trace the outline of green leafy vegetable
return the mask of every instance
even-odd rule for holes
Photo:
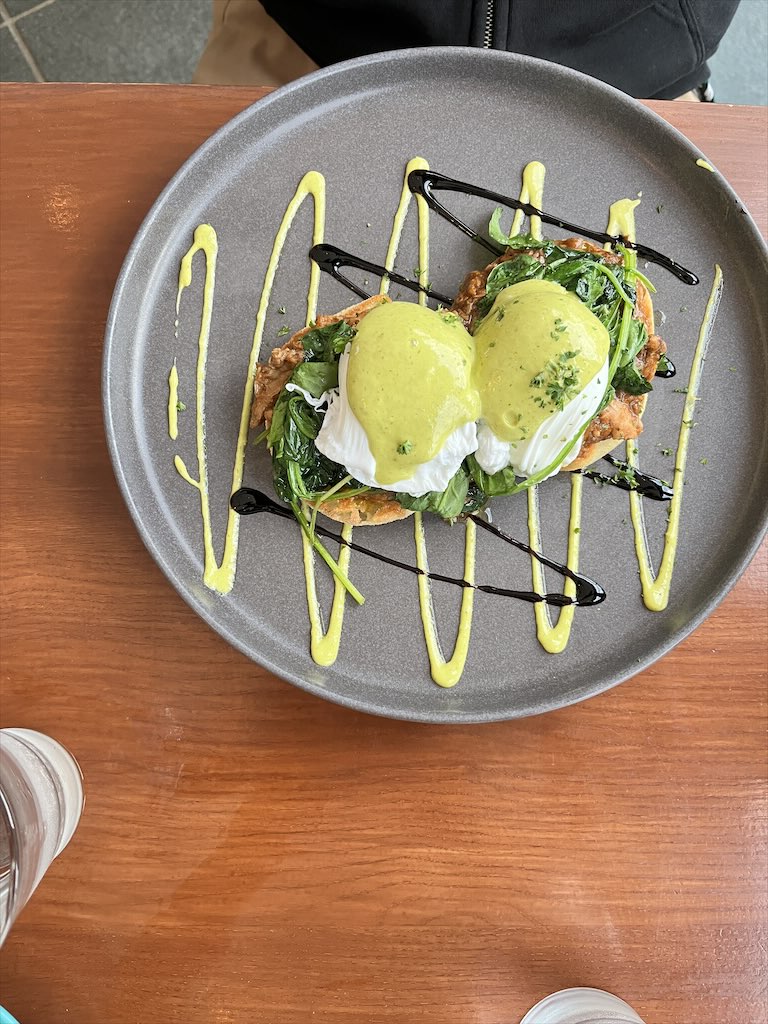
[[[653,390],[651,385],[636,368],[633,362],[619,368],[613,378],[613,388],[635,396],[645,394]]]
[[[470,455],[466,461],[471,476],[477,487],[490,498],[506,495],[513,493],[518,489],[518,481],[511,467],[506,468],[493,474],[486,473],[477,462],[474,455]]]
[[[486,294],[477,304],[477,317],[482,318],[488,313],[499,292],[513,284],[529,279],[540,278],[544,276],[544,267],[540,261],[525,252],[499,264],[490,272],[486,286]]]
[[[443,492],[432,492],[416,497],[399,492],[395,496],[397,501],[404,507],[413,511],[430,512],[448,520],[453,520],[464,514],[472,513],[484,505],[487,499],[485,493],[475,485],[467,470],[462,465]]]
[[[303,388],[315,398],[320,398],[322,394],[338,386],[338,364],[334,362],[319,362],[303,362],[298,365],[292,374],[291,383]]]
[[[344,321],[340,321],[321,328],[314,327],[301,338],[305,361],[320,361],[331,362],[337,360],[344,350],[346,346],[354,338],[355,330]]]
[[[541,244],[540,240],[529,234],[512,236],[504,232],[501,226],[501,217],[503,213],[503,207],[496,208],[490,219],[488,228],[490,237],[496,242],[509,248],[531,248]]]
[[[277,400],[266,442],[272,454],[275,489],[280,497],[288,503],[317,500],[346,476],[345,468],[333,462],[319,452],[314,443],[322,423],[325,411],[314,409],[300,392],[283,390]],[[352,327],[342,321],[322,328],[315,327],[303,336],[304,360],[294,369],[290,382],[302,388],[315,398],[338,386],[338,357],[356,333]]]

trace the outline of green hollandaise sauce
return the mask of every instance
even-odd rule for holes
[[[411,477],[418,466],[436,456],[451,434],[466,423],[477,419],[480,413],[480,400],[472,381],[474,342],[455,313],[437,311],[409,302],[392,302],[374,309],[362,319],[350,350],[347,374],[347,392],[350,406],[366,433],[376,464],[376,478],[385,486]]]
[[[474,383],[482,397],[482,416],[500,440],[512,442],[526,439],[554,412],[560,410],[580,393],[604,365],[611,342],[607,329],[581,300],[557,283],[541,280],[527,280],[510,286],[499,293],[490,311],[475,332],[476,353]]]

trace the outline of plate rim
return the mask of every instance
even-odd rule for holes
[[[154,539],[132,495],[117,441],[111,391],[111,367],[119,307],[137,256],[159,212],[186,174],[228,135],[250,119],[257,108],[262,111],[322,81],[364,66],[430,60],[439,62],[448,55],[484,60],[548,69],[580,81],[624,104],[697,157],[707,158],[690,139],[644,103],[602,81],[565,66],[525,55],[470,47],[437,46],[385,51],[330,65],[280,87],[253,102],[225,122],[186,158],[152,203],[126,253],[114,287],[104,330],[101,382],[103,423],[110,459],[119,489],[144,546],[178,594],[213,631],[248,659],[277,678],[325,700],[358,711],[392,719],[436,725],[470,725],[532,717],[577,704],[608,691],[640,673],[665,656],[692,633],[719,607],[752,562],[768,532],[768,501],[763,506],[761,515],[754,523],[741,557],[731,565],[716,595],[708,599],[700,611],[634,666],[599,685],[590,684],[588,692],[556,698],[542,699],[535,709],[446,712],[440,709],[400,710],[350,695],[330,691],[274,664],[268,656],[248,650],[246,643],[219,622],[182,582]],[[724,176],[715,168],[715,177],[720,188],[738,205],[743,215],[744,227],[751,233],[768,269],[768,246],[750,212]]]

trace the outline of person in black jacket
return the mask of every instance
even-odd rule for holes
[[[501,49],[542,58],[580,70],[638,98],[675,99],[710,99],[707,59],[713,55],[735,12],[740,0],[262,0],[214,0],[213,28],[194,80],[212,84],[278,85],[290,81],[317,68],[365,54],[405,48],[439,45],[471,46]]]

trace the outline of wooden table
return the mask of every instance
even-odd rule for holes
[[[3,952],[2,1001],[25,1024],[229,1024],[514,1024],[528,1006],[553,989],[580,984],[608,988],[626,997],[653,1024],[759,1024],[765,1008],[766,845],[765,841],[766,549],[715,614],[662,662],[610,693],[544,717],[480,727],[430,727],[371,718],[318,700],[261,671],[204,626],[168,585],[139,540],[113,479],[102,430],[99,387],[102,337],[110,296],[125,250],[159,189],[208,134],[262,93],[240,88],[58,86],[8,86],[2,89],[2,507],[3,573],[2,722],[49,731],[74,750],[86,775],[87,805],[80,829],[19,919]],[[766,228],[766,115],[759,109],[656,103],[658,110],[710,155]]]

